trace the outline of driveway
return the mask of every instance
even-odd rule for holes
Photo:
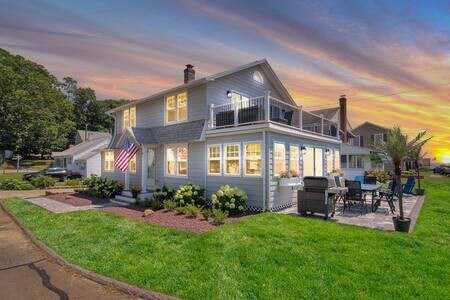
[[[5,300],[13,299],[17,300],[22,299],[128,299],[131,297],[117,291],[76,275],[70,273],[62,268],[57,264],[49,260],[42,251],[37,248],[24,234],[18,226],[0,208],[0,299]]]

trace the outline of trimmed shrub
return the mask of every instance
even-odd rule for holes
[[[161,209],[165,206],[164,205],[163,201],[159,200],[149,199],[148,198],[144,200],[144,207],[149,208],[150,208],[154,211],[156,211]]]
[[[210,217],[212,217],[213,213],[211,208],[207,208],[202,210],[202,214],[205,220],[209,220]]]
[[[194,204],[189,204],[185,207],[185,211],[186,215],[192,218],[196,218],[199,214],[201,211],[201,209]]]
[[[194,204],[200,206],[206,205],[205,204],[205,199],[204,194],[205,190],[201,186],[190,183],[189,183],[185,185],[180,185],[178,190],[176,192],[174,197],[175,201],[180,205],[178,206],[183,206],[189,204]]]
[[[81,186],[82,184],[82,180],[80,179],[67,179],[65,182],[66,185],[69,186]]]
[[[34,187],[44,189],[42,188],[47,188],[55,185],[57,180],[49,176],[40,175],[33,178],[32,177],[31,183]]]
[[[223,211],[219,209],[213,209],[212,212],[212,218],[214,219],[214,223],[217,225],[223,224],[225,220],[228,216],[229,215],[228,211]]]
[[[165,210],[170,211],[172,211],[177,207],[177,203],[173,200],[167,200],[163,202],[163,206]]]
[[[25,182],[15,179],[5,179],[4,181],[0,182],[0,190],[31,190],[35,188],[34,186],[29,183]]]
[[[177,213],[178,214],[185,214],[186,212],[186,207],[184,206],[177,206],[175,209],[175,210]]]
[[[247,205],[248,197],[245,191],[239,188],[235,187],[230,187],[229,185],[225,185],[220,187],[218,191],[212,195],[212,205],[214,209],[218,209],[228,213],[230,215],[235,215],[241,213],[245,211]]]
[[[83,180],[83,184],[87,186],[87,189],[82,192],[95,197],[102,198],[109,198],[113,197],[116,193],[117,189],[117,182],[114,180],[108,178],[96,176],[94,175],[90,177]]]

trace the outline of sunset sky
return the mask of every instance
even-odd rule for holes
[[[95,89],[99,98],[139,98],[181,83],[183,66],[189,62],[195,66],[198,78],[266,57],[296,101],[309,110],[336,106],[339,95],[346,94],[349,100],[350,120],[353,128],[366,120],[388,127],[399,123],[410,136],[426,128],[434,137],[425,150],[433,157],[450,160],[450,1],[301,1],[184,1],[0,1],[0,47],[42,64],[60,79],[67,75],[79,80],[80,85]]]

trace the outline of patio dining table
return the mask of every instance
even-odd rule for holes
[[[371,209],[373,213],[376,210],[377,206],[378,205],[373,205],[380,201],[380,199],[377,199],[376,202],[374,202],[376,193],[381,187],[381,185],[379,184],[361,184],[361,189],[362,191],[367,193],[371,193]]]

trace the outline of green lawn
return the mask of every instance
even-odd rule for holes
[[[17,172],[11,173],[7,173],[3,174],[1,170],[0,173],[0,182],[1,182],[8,179],[16,179],[22,181],[22,176],[26,173],[22,172],[16,173]]]
[[[223,226],[216,230],[201,234],[190,234],[129,220],[100,211],[88,211],[56,215],[18,199],[8,199],[6,204],[39,238],[71,262],[99,273],[146,288],[191,299],[211,299],[260,298],[271,299],[326,298],[424,298],[445,299],[450,293],[450,178],[426,180],[427,198],[414,232],[410,234],[379,231],[328,222],[318,219],[293,217],[272,213],[264,213],[239,222]]]

